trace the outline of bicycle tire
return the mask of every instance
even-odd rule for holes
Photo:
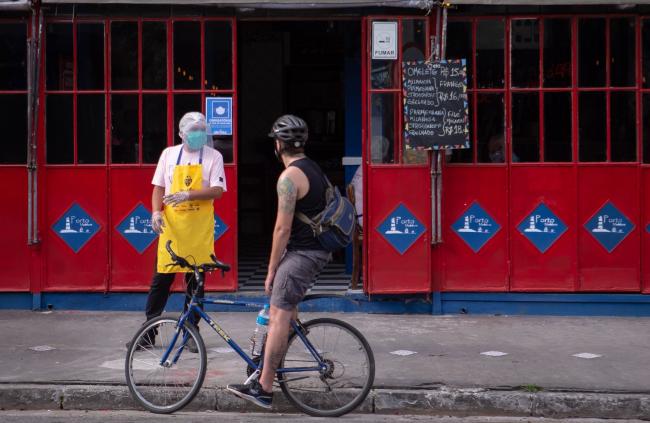
[[[375,373],[375,363],[373,353],[366,339],[358,330],[348,323],[333,318],[319,318],[307,322],[302,325],[310,342],[322,356],[324,360],[332,365],[326,372],[310,372],[312,376],[301,373],[278,373],[278,380],[281,388],[288,401],[304,413],[318,417],[337,417],[352,411],[364,401],[373,385]],[[355,349],[361,352],[365,359],[367,368],[360,378],[360,383],[354,383],[347,387],[341,387],[340,397],[335,394],[331,396],[325,389],[328,380],[334,381],[342,370],[342,377],[347,369],[341,360],[349,360]],[[312,367],[317,365],[317,361],[313,357],[300,337],[295,332],[290,335],[286,353],[279,367]],[[349,340],[355,340],[357,345],[350,345],[346,347],[347,351],[343,351],[339,353],[328,347],[326,340],[318,340],[321,333],[325,339],[325,327],[338,329],[339,333],[347,333]],[[302,365],[297,366],[291,365],[294,360]],[[321,387],[315,379],[317,374],[321,382]],[[345,402],[340,401],[343,397]],[[319,395],[321,388],[323,392]]]
[[[207,366],[207,356],[203,339],[196,328],[186,322],[184,328],[189,334],[188,343],[190,338],[194,340],[198,348],[198,353],[192,353],[184,346],[176,363],[169,367],[165,367],[159,364],[162,356],[169,346],[177,326],[178,320],[166,317],[157,317],[146,322],[134,336],[128,349],[125,364],[126,381],[133,398],[146,409],[154,413],[167,414],[180,410],[192,401],[201,388],[206,374]],[[173,357],[183,341],[183,332],[181,332],[176,341],[169,358]],[[151,343],[151,334],[155,332],[155,341]],[[196,366],[196,372],[192,371]]]

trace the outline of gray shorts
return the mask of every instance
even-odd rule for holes
[[[329,262],[331,255],[329,252],[317,250],[297,250],[295,251],[286,251],[277,269],[273,283],[270,304],[284,310],[293,310],[296,306],[304,297],[314,278],[324,267]]]

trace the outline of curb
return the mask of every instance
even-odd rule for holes
[[[636,393],[557,392],[551,391],[531,392],[507,390],[469,389],[454,389],[443,387],[439,389],[420,390],[398,389],[374,389],[354,413],[441,415],[463,416],[480,415],[523,417],[571,418],[609,418],[650,420],[650,396]],[[101,385],[59,385],[8,384],[0,386],[0,410],[28,410],[51,409],[80,410],[138,410],[142,409],[132,399],[127,386]],[[185,411],[261,412],[262,409],[236,397],[221,388],[203,388]],[[273,412],[297,413],[280,392],[276,392]]]

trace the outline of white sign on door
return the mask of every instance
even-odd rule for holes
[[[397,60],[397,22],[373,22],[372,35],[373,44],[372,55],[372,59],[387,60]]]

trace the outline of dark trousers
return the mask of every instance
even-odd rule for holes
[[[160,316],[163,312],[170,294],[171,287],[175,277],[175,273],[157,273],[157,258],[154,262],[154,272],[146,303],[145,312],[147,320]],[[195,288],[197,283],[193,273],[185,273],[184,278],[186,286],[186,292],[183,311],[186,311],[192,296],[192,292]],[[192,321],[195,325],[200,321],[200,317],[198,313],[194,312],[191,317]],[[204,298],[204,287],[201,287],[196,294],[200,298]],[[199,307],[203,310],[203,303]]]

